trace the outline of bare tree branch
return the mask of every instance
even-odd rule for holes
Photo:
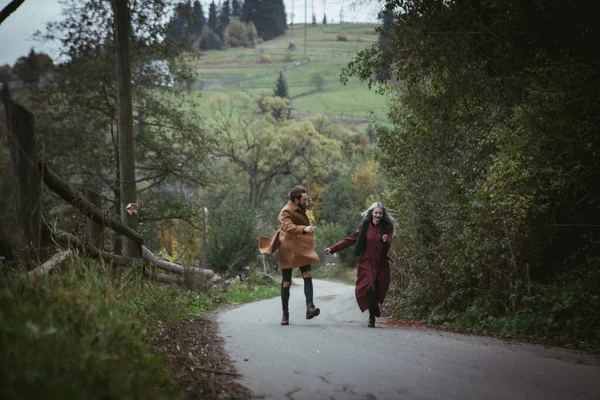
[[[13,12],[17,10],[20,5],[25,1],[23,0],[14,0],[8,4],[0,13],[0,25],[2,24],[4,20],[8,18]]]

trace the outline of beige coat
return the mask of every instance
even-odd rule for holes
[[[304,233],[304,228],[310,225],[309,219],[304,211],[294,202],[290,201],[283,208],[278,217],[280,227],[272,239],[261,236],[259,240],[259,249],[261,253],[273,254],[279,248],[279,263],[281,269],[285,269],[296,268],[318,262],[319,258],[317,254],[314,250],[314,244],[313,235]]]

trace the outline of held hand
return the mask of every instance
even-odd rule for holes
[[[327,255],[331,254],[331,250],[330,248],[326,248],[324,251],[325,254]]]
[[[315,227],[313,226],[307,226],[303,229],[305,230],[303,231],[309,234],[313,234],[315,229]]]
[[[387,234],[384,234],[382,238],[383,242],[387,242]]]

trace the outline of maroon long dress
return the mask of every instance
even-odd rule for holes
[[[367,233],[365,240],[365,249],[359,259],[357,269],[357,278],[355,290],[355,296],[359,307],[362,312],[368,309],[368,297],[369,291],[374,282],[377,281],[379,294],[378,303],[382,304],[385,299],[390,283],[389,261],[387,255],[380,253],[380,243],[387,251],[391,245],[393,233],[393,228],[392,224],[388,224],[387,235],[387,239],[385,242],[381,241],[382,234],[380,233],[381,224],[374,226],[371,222],[368,226]],[[358,237],[361,227],[360,224],[358,229],[344,239],[329,248],[332,254],[354,245]]]

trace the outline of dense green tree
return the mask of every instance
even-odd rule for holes
[[[222,48],[223,44],[222,40],[219,35],[211,30],[207,23],[203,28],[202,34],[199,39],[199,46],[200,50],[219,50]]]
[[[219,11],[218,19],[219,21],[219,30],[222,34],[226,28],[229,24],[231,20],[231,9],[230,5],[229,0],[225,0],[222,5]]]
[[[256,14],[257,5],[259,0],[245,0],[242,5],[241,12],[241,16],[240,18],[242,22],[247,22],[251,21],[254,22],[255,12]]]
[[[40,142],[45,146],[45,159],[66,179],[82,182],[87,187],[106,194],[114,203],[115,214],[120,215],[119,162],[114,48],[111,37],[102,36],[112,28],[110,4],[91,0],[83,4],[77,0],[69,0],[63,9],[63,20],[48,25],[44,38],[59,40],[61,55],[67,60],[54,71],[53,85],[39,90],[32,98]],[[193,80],[193,75],[184,64],[179,64],[179,49],[161,41],[167,30],[162,18],[165,4],[163,0],[138,4],[131,9],[132,34],[131,38],[134,122],[138,129],[134,134],[136,145],[136,174],[141,207],[140,220],[154,221],[176,215],[182,218],[193,217],[193,208],[174,210],[167,207],[147,207],[149,196],[167,198],[174,195],[170,185],[181,183],[192,190],[205,183],[202,164],[205,160],[208,142],[204,130],[198,125],[199,117],[191,110],[182,113],[180,94]]]
[[[242,11],[241,4],[240,6],[240,1],[236,0],[232,0],[231,7],[231,16],[232,18],[236,17],[241,19]]]
[[[274,95],[275,96],[283,98],[288,98],[289,96],[287,81],[283,75],[281,71],[275,84]]]
[[[251,19],[255,25],[259,35],[266,40],[272,39],[284,33],[287,29],[287,19],[283,0],[259,0],[256,4],[256,11]]]
[[[388,2],[385,10],[394,22],[379,28],[379,33],[388,39],[361,53],[346,70],[396,96],[389,115],[393,127],[379,127],[376,135],[383,165],[395,181],[395,191],[388,199],[398,213],[402,225],[396,248],[403,273],[411,279],[411,290],[403,293],[402,308],[414,316],[428,316],[437,322],[455,319],[459,313],[473,313],[474,321],[509,313],[515,318],[523,318],[523,312],[550,313],[557,309],[568,309],[564,314],[597,327],[600,320],[589,317],[600,309],[592,299],[600,293],[598,286],[576,283],[600,277],[600,266],[593,260],[600,250],[599,231],[589,222],[600,220],[600,202],[595,194],[600,192],[599,168],[600,126],[596,112],[600,99],[600,76],[597,72],[600,55],[595,39],[600,32],[592,16],[594,3],[586,0],[575,7],[567,0],[541,4],[527,1],[451,1],[413,0]],[[544,289],[549,284],[572,300],[566,305]],[[567,321],[547,313],[540,318],[566,329]],[[533,306],[530,299],[548,295]],[[545,324],[535,324],[537,330],[549,329]]]
[[[322,22],[323,25],[327,25],[327,19],[326,14],[324,14]]]
[[[381,22],[381,29],[379,33],[378,43],[381,49],[385,49],[390,39],[390,37],[393,33],[394,16],[393,12],[386,8],[378,14],[378,18]]]
[[[195,37],[199,37],[202,33],[202,29],[206,23],[206,18],[203,11],[200,1],[194,0],[193,7],[191,13],[190,29],[190,33]]]
[[[12,70],[16,76],[26,84],[32,86],[37,86],[42,76],[48,72],[50,72],[54,65],[52,60],[46,53],[36,53],[33,48],[32,48],[27,56],[20,57],[15,63]]]
[[[191,34],[190,30],[192,19],[192,8],[190,2],[186,1],[187,2],[178,2],[175,6],[172,18],[171,19],[168,24],[168,28],[165,34],[166,40],[172,43],[184,44],[188,44],[190,40],[186,38]]]
[[[307,184],[311,182],[320,182],[329,175],[334,161],[340,159],[347,146],[355,140],[358,134],[341,126],[324,121],[307,119],[300,121],[289,120],[280,116],[287,116],[288,100],[278,97],[264,97],[254,100],[243,93],[239,93],[229,98],[217,98],[212,100],[210,109],[215,121],[215,128],[220,147],[212,153],[214,157],[228,160],[234,171],[226,175],[228,180],[231,173],[239,173],[248,184],[248,200],[253,209],[261,210],[276,179],[287,176],[293,179],[293,183],[300,182]]]
[[[226,45],[233,47],[254,47],[258,35],[253,23],[251,22],[242,23],[238,17],[234,17],[231,22],[226,28],[223,34],[223,39]]]
[[[208,233],[207,237],[208,249],[208,261],[210,268],[222,273],[231,270],[237,271],[256,259],[256,239],[258,235],[256,230],[257,224],[256,216],[243,184],[237,184],[235,179],[226,184],[210,188],[203,197],[203,202],[207,207]]]
[[[196,0],[192,4],[190,0],[183,2],[179,2],[175,5],[173,14],[168,24],[168,28],[165,36],[167,41],[178,44],[182,50],[187,50],[201,35],[204,25],[206,25],[206,18],[200,1]]]
[[[12,99],[11,92],[10,94],[9,86],[7,81],[3,81],[5,82],[0,82],[1,87],[0,92],[0,102],[5,102]]]
[[[219,22],[218,18],[217,7],[214,1],[215,0],[212,0],[209,6],[208,21],[207,25],[213,32],[218,33],[219,31]]]
[[[0,82],[8,82],[10,79],[12,74],[12,70],[10,66],[8,64],[4,64],[6,65],[0,66]]]

